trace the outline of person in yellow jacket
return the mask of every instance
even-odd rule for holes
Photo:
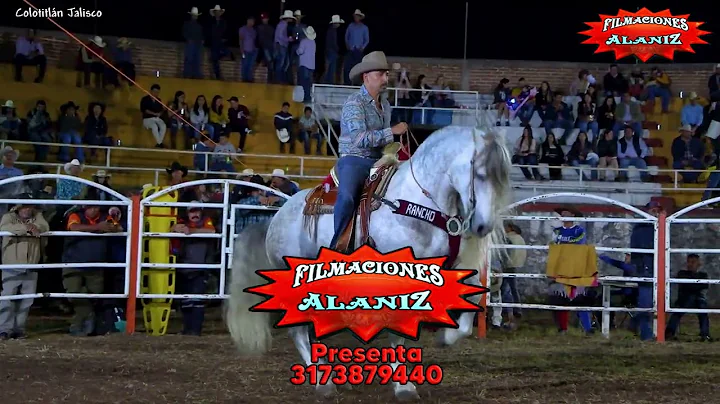
[[[6,265],[30,265],[39,263],[43,255],[44,246],[40,237],[42,233],[49,231],[49,226],[40,211],[30,204],[22,204],[14,207],[0,219],[0,231],[12,233],[12,236],[2,236],[2,262]],[[29,311],[34,299],[0,300],[0,340],[6,340],[10,338],[20,339],[25,337],[25,329]],[[2,270],[2,296],[36,294],[38,275],[36,271],[21,268],[8,268]],[[30,195],[22,195],[17,199],[30,199]]]
[[[209,122],[213,127],[213,141],[217,143],[219,142],[219,138],[221,134],[226,133],[226,127],[229,122],[226,110],[224,108],[224,100],[221,95],[214,96],[210,106],[209,117]]]
[[[670,87],[672,82],[668,74],[657,67],[653,67],[651,71],[648,82],[646,86],[647,90],[647,96],[648,98],[646,104],[651,110],[654,106],[656,96],[661,98],[662,113],[668,113],[671,96],[671,92]]]

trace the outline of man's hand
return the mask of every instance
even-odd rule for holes
[[[268,198],[264,196],[259,196],[258,198],[259,202],[263,205],[267,205],[268,203]]]
[[[391,130],[394,135],[401,135],[407,132],[408,130],[408,126],[405,122],[401,122],[391,127]]]
[[[31,223],[32,224],[27,224],[27,228],[29,233],[33,236],[35,237],[39,237],[40,236],[40,232],[38,228],[33,224]]]
[[[183,233],[184,233],[187,228],[188,227],[184,224],[180,223],[176,224],[175,224],[172,229],[172,232]]]
[[[271,197],[267,197],[266,199],[268,203],[268,206],[273,205],[280,200],[278,199],[280,198],[273,196],[269,196]]]
[[[97,229],[102,233],[106,233],[113,232],[114,228],[113,224],[109,222],[102,222],[98,224],[97,225]]]

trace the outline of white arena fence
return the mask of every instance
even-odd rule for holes
[[[511,212],[522,205],[535,203],[556,198],[588,199],[616,206],[626,210],[641,218],[603,217],[581,217],[571,218],[575,222],[595,222],[636,224],[641,223],[652,223],[655,229],[654,236],[654,249],[636,249],[620,247],[612,247],[596,246],[596,251],[601,252],[630,253],[651,253],[655,254],[653,278],[614,276],[598,276],[598,283],[602,288],[602,306],[593,307],[577,306],[562,306],[543,304],[511,303],[492,302],[490,293],[486,294],[484,301],[486,307],[517,308],[550,310],[602,312],[602,334],[608,338],[610,331],[610,312],[658,312],[658,307],[663,307],[658,292],[664,292],[664,287],[658,288],[658,275],[664,271],[657,269],[664,267],[664,255],[656,253],[659,247],[660,232],[659,219],[639,209],[627,204],[597,195],[571,192],[540,195],[525,199],[512,204],[505,210]],[[654,286],[654,299],[653,308],[639,308],[611,307],[611,287],[625,285],[629,287],[636,286],[641,282],[651,282]],[[483,276],[483,284],[489,285],[488,279],[494,278],[504,278],[547,279],[546,274],[536,273],[492,273],[492,256],[489,255],[485,266],[486,270]],[[515,215],[506,215],[501,219],[515,221],[540,221],[544,223],[551,221],[557,222],[561,221],[559,216]],[[549,245],[522,245],[504,244],[502,245],[492,245],[493,249],[510,249],[549,250]],[[664,326],[664,319],[659,316],[654,320],[654,330],[657,335],[658,322]],[[480,318],[481,326],[479,330],[479,337],[485,337],[484,318]],[[627,243],[631,242],[628,237]]]
[[[87,268],[117,270],[124,269],[124,289],[122,294],[64,293],[41,293],[6,296],[0,296],[0,300],[14,300],[36,298],[72,298],[103,299],[126,298],[130,295],[130,251],[129,244],[130,236],[134,230],[134,224],[131,220],[127,220],[127,225],[123,232],[102,234],[96,233],[73,231],[51,231],[42,233],[42,237],[124,237],[129,241],[126,250],[125,262],[117,263],[100,262],[94,263],[56,263],[0,265],[0,270],[13,269],[21,269],[42,271],[51,270],[59,270],[65,268]],[[100,184],[77,177],[57,174],[35,174],[7,178],[0,181],[0,188],[10,185],[20,185],[26,181],[35,180],[66,180],[79,182],[90,188],[95,188],[117,199],[116,201],[35,199],[0,198],[0,205],[8,204],[8,209],[15,205],[30,202],[34,205],[55,205],[60,208],[56,214],[64,214],[65,210],[77,205],[110,206],[125,208],[128,219],[132,217],[133,213],[132,200]],[[10,232],[0,232],[1,237],[13,237]],[[22,186],[14,186],[19,190]]]

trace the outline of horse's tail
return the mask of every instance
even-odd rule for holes
[[[270,221],[266,221],[245,228],[240,234],[235,243],[229,290],[230,296],[226,304],[225,319],[232,338],[241,353],[245,355],[263,354],[269,350],[272,342],[270,313],[248,311],[252,306],[264,300],[261,296],[245,292],[246,288],[260,285],[266,283],[265,279],[256,274],[257,269],[272,269],[266,250],[266,237]]]

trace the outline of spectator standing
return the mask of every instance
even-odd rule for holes
[[[280,16],[280,21],[275,29],[274,42],[274,47],[275,83],[288,83],[288,69],[290,63],[288,49],[290,41],[290,36],[288,28],[289,22],[294,22],[296,19],[291,10],[285,10],[284,14]]]
[[[233,96],[228,100],[230,103],[230,107],[228,110],[228,116],[230,128],[230,132],[235,132],[239,133],[240,137],[237,153],[241,153],[245,146],[246,139],[248,134],[252,133],[252,131],[249,127],[250,111],[246,106],[239,103],[238,97]]]
[[[32,265],[40,263],[43,253],[43,241],[40,237],[41,234],[49,231],[49,226],[42,213],[32,205],[23,203],[17,205],[7,213],[3,215],[0,221],[0,231],[12,233],[12,236],[4,236],[2,240],[2,263],[6,265]],[[30,308],[33,303],[33,298],[16,300],[0,300],[0,340],[25,338],[26,324]],[[15,269],[2,269],[2,296],[25,295],[36,293],[37,287],[38,273],[32,270],[17,268]],[[30,199],[32,195],[20,195],[18,199]]]
[[[254,26],[256,21],[252,15],[246,19],[246,25],[239,29],[239,42],[241,46],[242,55],[241,64],[241,77],[244,82],[254,82],[253,75],[258,52],[256,42],[258,34]]]
[[[141,99],[140,108],[142,115],[144,128],[151,131],[156,143],[156,148],[163,148],[165,147],[163,143],[167,127],[165,122],[161,117],[164,111],[164,107],[160,98],[160,85],[154,83],[151,87],[151,95],[146,95]]]
[[[501,126],[501,122],[503,118],[506,120],[505,125],[508,126],[510,125],[509,119],[510,113],[507,103],[511,96],[511,90],[508,85],[509,81],[507,78],[503,78],[496,87],[494,91],[494,103],[497,110],[497,117],[496,126]]]
[[[47,109],[46,102],[43,100],[38,100],[34,109],[28,112],[27,118],[28,126],[28,135],[31,142],[53,143],[52,121]],[[47,160],[47,155],[49,151],[49,146],[45,145],[34,145],[35,155],[35,161],[39,162],[43,162]]]
[[[527,250],[520,248],[512,248],[507,253],[507,258],[503,263],[503,273],[519,273],[525,264],[527,256]],[[503,282],[501,286],[502,302],[520,304],[522,301],[516,282],[517,278],[511,277],[503,278]],[[505,224],[506,239],[509,244],[521,246],[526,244],[523,238],[521,228],[508,220]],[[522,318],[522,311],[520,308],[505,308],[507,319],[506,328],[514,328],[514,318]]]
[[[285,153],[285,144],[289,142],[289,154],[295,154],[295,143],[293,131],[293,117],[289,110],[290,105],[288,102],[284,102],[280,111],[274,115],[274,126],[280,142],[279,145],[279,149],[280,153]]]
[[[43,81],[46,72],[47,60],[42,43],[36,37],[36,31],[33,29],[28,29],[26,36],[17,37],[16,44],[15,54],[13,58],[13,63],[15,67],[15,80],[19,82],[23,81],[22,70],[24,66],[36,66],[38,71],[34,82],[39,83]]]
[[[256,27],[256,29],[261,56],[265,63],[267,68],[267,82],[272,84],[274,71],[273,67],[274,55],[274,43],[275,29],[269,22],[269,15],[264,12],[260,14],[261,24]]]
[[[131,49],[132,42],[126,37],[120,37],[117,41],[114,51],[114,62],[116,68],[132,81],[128,81],[122,76],[115,76],[115,85],[119,85],[120,82],[126,82],[128,86],[132,87],[136,77],[135,65],[133,62],[133,57]]]
[[[100,103],[91,103],[89,113],[85,120],[85,136],[84,140],[86,144],[91,145],[108,147],[112,145],[112,138],[108,137],[108,125],[106,117],[104,116],[105,106]],[[92,148],[90,151],[91,158],[94,159],[97,153],[97,149]]]
[[[336,72],[339,55],[339,41],[338,43],[339,34],[338,29],[344,22],[339,15],[332,15],[326,35],[325,48],[325,55],[326,67],[323,82],[327,84],[335,84],[336,80]]]
[[[647,164],[644,159],[648,154],[648,149],[646,144],[640,136],[634,133],[632,127],[626,127],[623,137],[618,141],[617,146],[618,149],[617,154],[619,166],[622,171],[619,172],[618,178],[623,181],[627,181],[628,179],[626,168],[633,166],[640,170],[641,181],[645,182],[649,179],[649,175],[647,171]]]
[[[227,23],[222,17],[225,11],[226,10],[217,5],[212,9],[210,9],[210,15],[215,17],[210,26],[211,56],[212,67],[216,80],[222,80],[221,68],[219,63],[221,59],[227,56],[232,56],[225,42],[225,35],[227,28]]]
[[[312,102],[312,87],[315,69],[316,57],[316,42],[315,44],[316,33],[313,27],[309,26],[303,30],[304,34],[304,38],[301,40],[296,52],[299,57],[298,68],[298,84],[302,86],[304,91],[304,97],[303,102],[307,104]]]
[[[289,73],[293,71],[295,67],[299,67],[299,55],[297,52],[301,40],[305,38],[305,30],[308,26],[301,21],[305,17],[300,10],[296,10],[293,14],[295,18],[294,24],[291,22],[289,29],[289,33],[291,37],[289,51],[290,62]]]
[[[66,200],[79,199],[85,189],[85,185],[81,182],[67,179],[59,179],[57,185],[56,199],[61,200]],[[63,167],[65,174],[75,177],[79,177],[79,174],[84,170],[84,166],[76,158],[70,162],[65,164]]]
[[[614,114],[615,118],[615,124],[613,130],[617,139],[621,130],[627,127],[631,127],[636,135],[641,136],[643,131],[642,124],[644,117],[640,108],[640,104],[632,100],[629,93],[624,93],[622,96],[622,101],[617,104]]]
[[[58,121],[58,137],[61,143],[66,145],[70,144],[78,146],[82,145],[82,138],[79,132],[84,128],[78,112],[79,108],[74,102],[70,101],[60,108],[61,115]],[[70,161],[68,146],[61,146],[58,155],[58,160],[62,162],[66,162]],[[82,147],[75,147],[75,158],[82,163],[84,160],[84,151]]]
[[[673,158],[672,169],[681,170],[687,168],[698,170],[704,170],[705,166],[703,159],[705,155],[705,145],[699,138],[693,137],[693,131],[691,125],[687,124],[680,128],[680,135],[674,139],[671,148]],[[701,172],[688,172],[682,171],[681,173],[683,182],[690,183],[696,183]]]
[[[353,14],[354,22],[349,25],[345,34],[345,41],[347,52],[344,63],[344,77],[345,85],[352,85],[352,81],[350,77],[350,71],[354,66],[362,61],[364,52],[369,43],[369,28],[362,22],[366,16],[357,8]]]
[[[190,12],[188,12],[191,18],[183,23],[183,36],[185,40],[184,58],[183,77],[197,79],[202,79],[203,75],[201,70],[203,47],[203,42],[204,38],[202,26],[197,21],[200,14],[197,7],[192,7]]]
[[[697,283],[682,283],[678,285],[678,295],[674,307],[677,308],[702,309],[707,309],[708,305],[706,295],[709,284]],[[699,270],[701,264],[698,254],[688,254],[686,261],[686,269],[678,271],[676,278],[686,279],[707,280],[709,275],[706,272]],[[682,317],[685,313],[676,312],[672,313],[665,332],[666,339],[675,339],[678,328]],[[710,341],[710,326],[708,313],[698,313],[701,341]]]
[[[608,73],[604,76],[603,83],[604,90],[606,96],[618,97],[628,92],[629,88],[628,82],[625,78],[619,71],[617,64],[611,64]]]
[[[702,125],[704,116],[703,107],[697,103],[698,97],[697,92],[691,92],[689,95],[689,103],[684,106],[681,111],[681,125],[689,125],[692,129],[694,133],[698,127]]]
[[[630,238],[630,248],[635,249],[646,249],[653,250],[655,241],[655,232],[653,223],[638,223],[633,226]],[[631,263],[635,268],[635,277],[654,277],[654,253],[639,253],[633,252],[631,255]],[[653,287],[651,283],[641,282],[638,288],[638,295],[637,308],[653,308]],[[644,312],[639,312],[636,316],[637,325],[639,328],[641,340],[652,340],[654,336],[650,319],[650,313]],[[646,206],[647,212],[654,216],[658,216],[663,207],[656,201],[651,201]]]

